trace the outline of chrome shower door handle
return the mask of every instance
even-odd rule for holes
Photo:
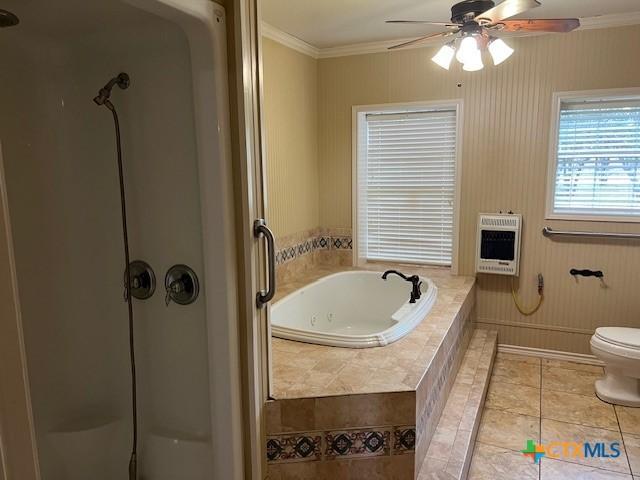
[[[266,240],[267,246],[267,254],[268,290],[260,290],[256,296],[256,304],[258,308],[263,308],[268,302],[272,300],[275,294],[276,290],[275,257],[275,240],[272,232],[266,225],[265,219],[256,219],[253,228],[255,238],[259,238],[263,236]]]

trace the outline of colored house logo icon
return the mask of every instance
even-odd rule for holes
[[[531,457],[535,464],[539,463],[541,458],[545,455],[545,451],[543,446],[537,444],[532,440],[527,440],[527,445],[525,449],[521,451],[525,456]]]

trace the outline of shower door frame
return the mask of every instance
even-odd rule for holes
[[[247,479],[262,480],[266,475],[266,434],[264,412],[270,389],[270,350],[269,307],[257,308],[256,296],[267,284],[267,255],[263,240],[254,238],[254,220],[266,218],[266,172],[262,123],[260,80],[262,74],[259,0],[230,0],[233,4],[233,25],[230,57],[235,60],[235,71],[231,76],[237,90],[235,97],[231,99],[237,136],[234,140],[234,155],[239,161],[236,181],[241,207],[237,213],[241,251],[239,257],[240,290],[246,293],[240,300],[241,316],[244,320],[242,327],[245,363],[243,389],[245,408],[245,463]]]

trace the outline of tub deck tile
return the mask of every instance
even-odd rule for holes
[[[427,318],[405,337],[387,346],[362,349],[352,349],[308,344],[276,338],[272,339],[273,385],[273,397],[277,399],[404,391],[415,391],[420,381],[452,324],[473,295],[474,279],[470,277],[459,277],[450,275],[448,269],[413,267],[407,266],[401,270],[431,278],[438,287],[438,298]],[[324,267],[314,269],[278,286],[277,299],[329,274],[349,270],[358,270],[351,267]],[[380,265],[368,270],[384,270],[392,265]]]

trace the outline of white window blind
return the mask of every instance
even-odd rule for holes
[[[367,114],[360,135],[358,176],[359,242],[360,256],[370,260],[402,261],[435,265],[452,265],[456,163],[456,109],[392,114],[388,113]]]
[[[640,216],[640,99],[634,100],[599,99],[595,100],[561,101],[558,129],[555,186],[553,200],[553,214],[596,216]]]

